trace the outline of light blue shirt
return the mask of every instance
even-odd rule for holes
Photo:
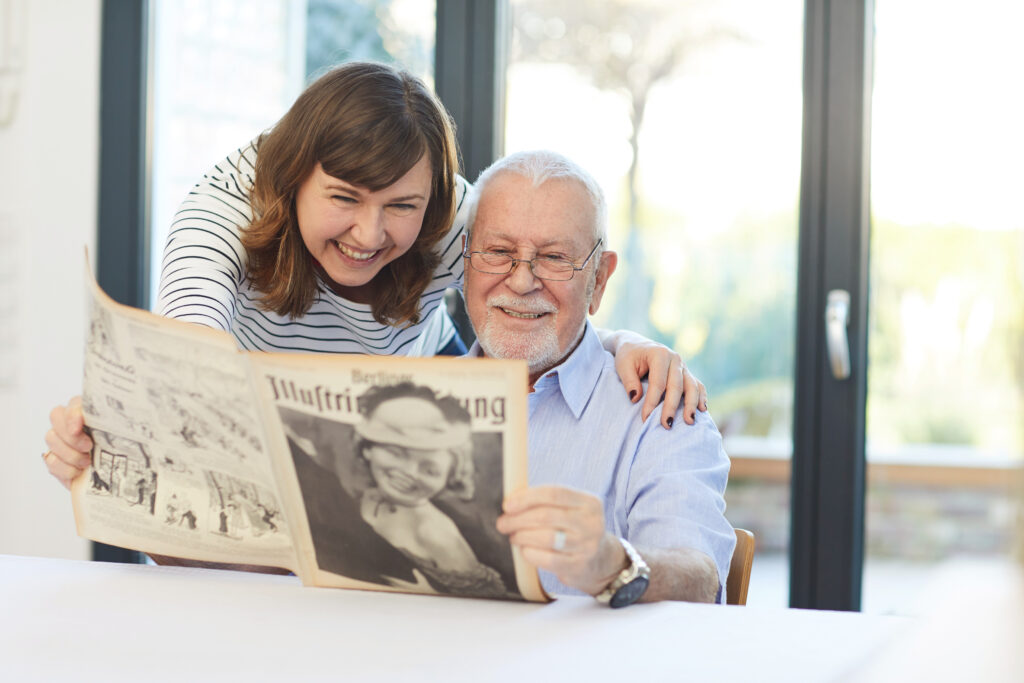
[[[604,500],[605,527],[639,549],[690,548],[704,553],[715,561],[719,578],[719,602],[724,602],[726,579],[735,543],[734,531],[724,516],[724,495],[730,464],[723,447],[721,436],[709,415],[698,410],[695,425],[687,425],[678,410],[672,431],[660,426],[660,407],[645,421],[640,421],[641,403],[631,403],[616,373],[612,355],[605,350],[589,322],[578,348],[563,362],[539,378],[528,397],[529,433],[529,485],[559,485],[586,491]],[[551,594],[584,594],[561,583],[550,572],[540,571],[542,586]],[[468,355],[480,355],[479,345],[475,344]]]

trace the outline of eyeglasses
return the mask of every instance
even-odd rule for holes
[[[584,269],[602,243],[600,238],[582,263],[578,266],[568,259],[563,257],[539,255],[531,259],[522,259],[516,258],[505,252],[475,251],[463,253],[463,257],[468,258],[472,267],[479,272],[490,274],[509,274],[518,263],[527,263],[534,277],[544,280],[553,281],[566,281],[571,280],[576,272]]]

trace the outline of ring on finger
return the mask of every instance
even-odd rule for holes
[[[566,533],[562,530],[556,530],[554,533],[554,537],[552,545],[553,551],[560,552],[565,549],[566,543]]]

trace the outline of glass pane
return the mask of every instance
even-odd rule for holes
[[[190,189],[213,165],[269,127],[281,116],[302,87],[304,59],[301,51],[305,4],[282,0],[184,0],[158,0],[152,3],[153,56],[151,70],[152,116],[151,221],[150,243],[151,265],[150,304],[155,302],[164,243],[173,215]]]
[[[306,38],[306,75],[310,80],[330,66],[352,60],[369,60],[399,65],[423,79],[428,85],[433,86],[434,51],[436,28],[436,3],[422,0],[308,0]]]
[[[801,142],[803,1],[740,0],[708,2],[597,0],[512,0],[513,36],[507,79],[505,151],[548,147],[568,155],[593,173],[608,195],[611,219],[610,240],[621,258],[596,321],[601,326],[632,329],[677,349],[710,390],[712,410],[734,464],[726,497],[730,522],[755,532],[758,546],[749,599],[750,604],[788,605],[788,547],[797,220]]]
[[[153,162],[151,172],[151,305],[155,301],[164,241],[176,208],[197,180],[216,163],[275,123],[286,111],[307,82],[332,65],[353,59],[368,59],[399,64],[432,83],[436,3],[413,0],[153,0],[153,41],[152,94]]]
[[[1017,84],[1024,51],[1016,34],[1024,13],[1019,4],[985,0],[970,4],[928,0],[878,0],[876,15],[877,32],[872,141],[872,224],[869,350],[867,560],[863,607],[872,612],[911,612],[922,575],[946,558],[963,553],[998,556],[1010,549],[1015,511],[1007,470],[1024,461],[1024,223],[1017,198],[1024,183],[1024,140],[1018,131],[1024,116],[1024,98]]]

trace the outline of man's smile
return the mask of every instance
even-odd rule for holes
[[[499,307],[504,313],[514,318],[527,319],[536,319],[548,314],[546,312],[521,312],[502,307]]]
[[[502,294],[490,298],[487,302],[488,307],[501,312],[511,318],[521,320],[536,320],[557,312],[557,307],[552,303],[542,299],[517,297]]]

